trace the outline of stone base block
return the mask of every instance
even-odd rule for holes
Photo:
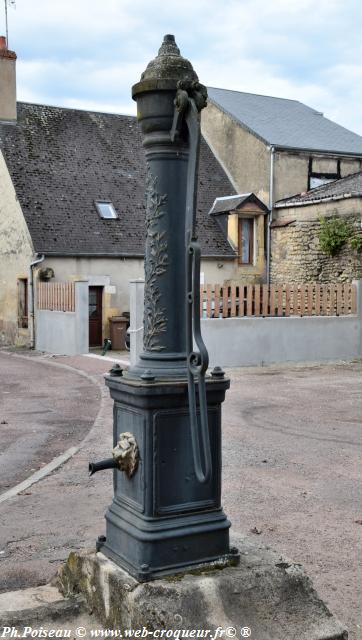
[[[59,586],[64,595],[83,594],[94,613],[106,628],[157,630],[155,629],[180,630],[180,635],[173,638],[182,638],[182,630],[210,630],[209,634],[189,636],[227,639],[249,637],[261,640],[346,640],[348,635],[343,625],[336,620],[316,592],[301,566],[288,561],[266,548],[245,537],[238,536],[233,542],[240,550],[240,565],[233,567],[224,567],[216,565],[201,565],[192,572],[171,576],[146,583],[139,583],[102,554],[93,552],[71,553],[68,560],[59,572]]]

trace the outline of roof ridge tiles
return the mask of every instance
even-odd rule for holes
[[[209,101],[235,121],[238,125],[260,139],[264,144],[273,146],[279,149],[362,157],[362,136],[354,132],[326,117],[319,111],[299,101],[289,99],[237,91],[233,90],[208,87],[209,93]]]
[[[41,107],[49,109],[58,109],[63,111],[81,113],[115,117],[129,118],[133,120],[138,120],[136,115],[111,112],[100,111],[84,109],[59,105],[55,105],[23,101],[18,100],[16,105],[20,105],[32,107]]]
[[[242,91],[234,89],[227,89],[220,87],[212,87],[208,85],[207,88],[210,89],[214,89],[220,91],[226,91],[241,94],[260,97],[265,98],[269,98],[275,100],[280,100],[294,102],[301,104],[303,104],[302,102],[296,99],[290,98],[282,98],[277,96],[273,96],[268,94],[264,94],[256,93],[248,91]],[[315,110],[311,107],[308,107],[313,110]]]

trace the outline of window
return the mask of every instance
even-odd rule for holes
[[[310,176],[310,184],[309,188],[312,189],[319,186],[332,182],[337,179],[334,177],[322,176],[318,177],[314,176]]]
[[[19,328],[28,328],[28,283],[27,279],[19,279],[18,282],[18,324]]]
[[[341,166],[340,159],[329,157],[309,157],[308,182],[308,189],[312,189],[325,184],[335,181],[341,177]]]
[[[239,257],[239,264],[247,264],[251,265],[254,261],[254,218],[239,218],[239,245],[238,249]]]
[[[108,201],[96,201],[95,204],[98,212],[101,218],[106,219],[113,219],[117,218],[117,214],[113,205],[112,202]]]

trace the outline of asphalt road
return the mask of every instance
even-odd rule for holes
[[[67,449],[79,443],[92,425],[98,410],[100,394],[98,388],[88,379],[67,369],[53,367],[44,360],[40,366],[35,358],[24,359],[0,351],[0,494],[26,478]]]
[[[362,485],[361,481],[362,423],[361,362],[336,366],[248,368],[230,371],[231,385],[223,409],[223,503],[234,530],[248,533],[296,562],[302,563],[314,582],[316,588],[335,614],[349,626],[351,640],[362,640]],[[88,478],[87,461],[108,457],[111,449],[112,405],[102,380],[102,374],[109,369],[109,362],[80,358],[58,358],[58,361],[88,372],[99,385],[102,395],[101,411],[80,452],[58,470],[20,495],[0,505],[0,591],[44,583],[49,580],[71,549],[94,547],[95,538],[104,531],[104,512],[112,497],[111,475],[107,472]],[[58,375],[57,368],[52,364],[52,375]],[[39,361],[37,371],[46,365]]]
[[[232,371],[232,387],[225,403],[223,426],[224,507],[235,529],[258,535],[262,541],[303,565],[312,578],[318,591],[332,609],[350,627],[350,639],[362,640],[362,363],[332,366],[264,368]]]

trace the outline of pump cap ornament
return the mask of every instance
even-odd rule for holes
[[[191,63],[180,55],[180,51],[175,41],[174,35],[168,34],[164,36],[163,43],[159,49],[157,57],[148,64],[146,69],[141,76],[141,81],[152,79],[162,79],[181,78],[198,81],[198,77],[193,68]]]

